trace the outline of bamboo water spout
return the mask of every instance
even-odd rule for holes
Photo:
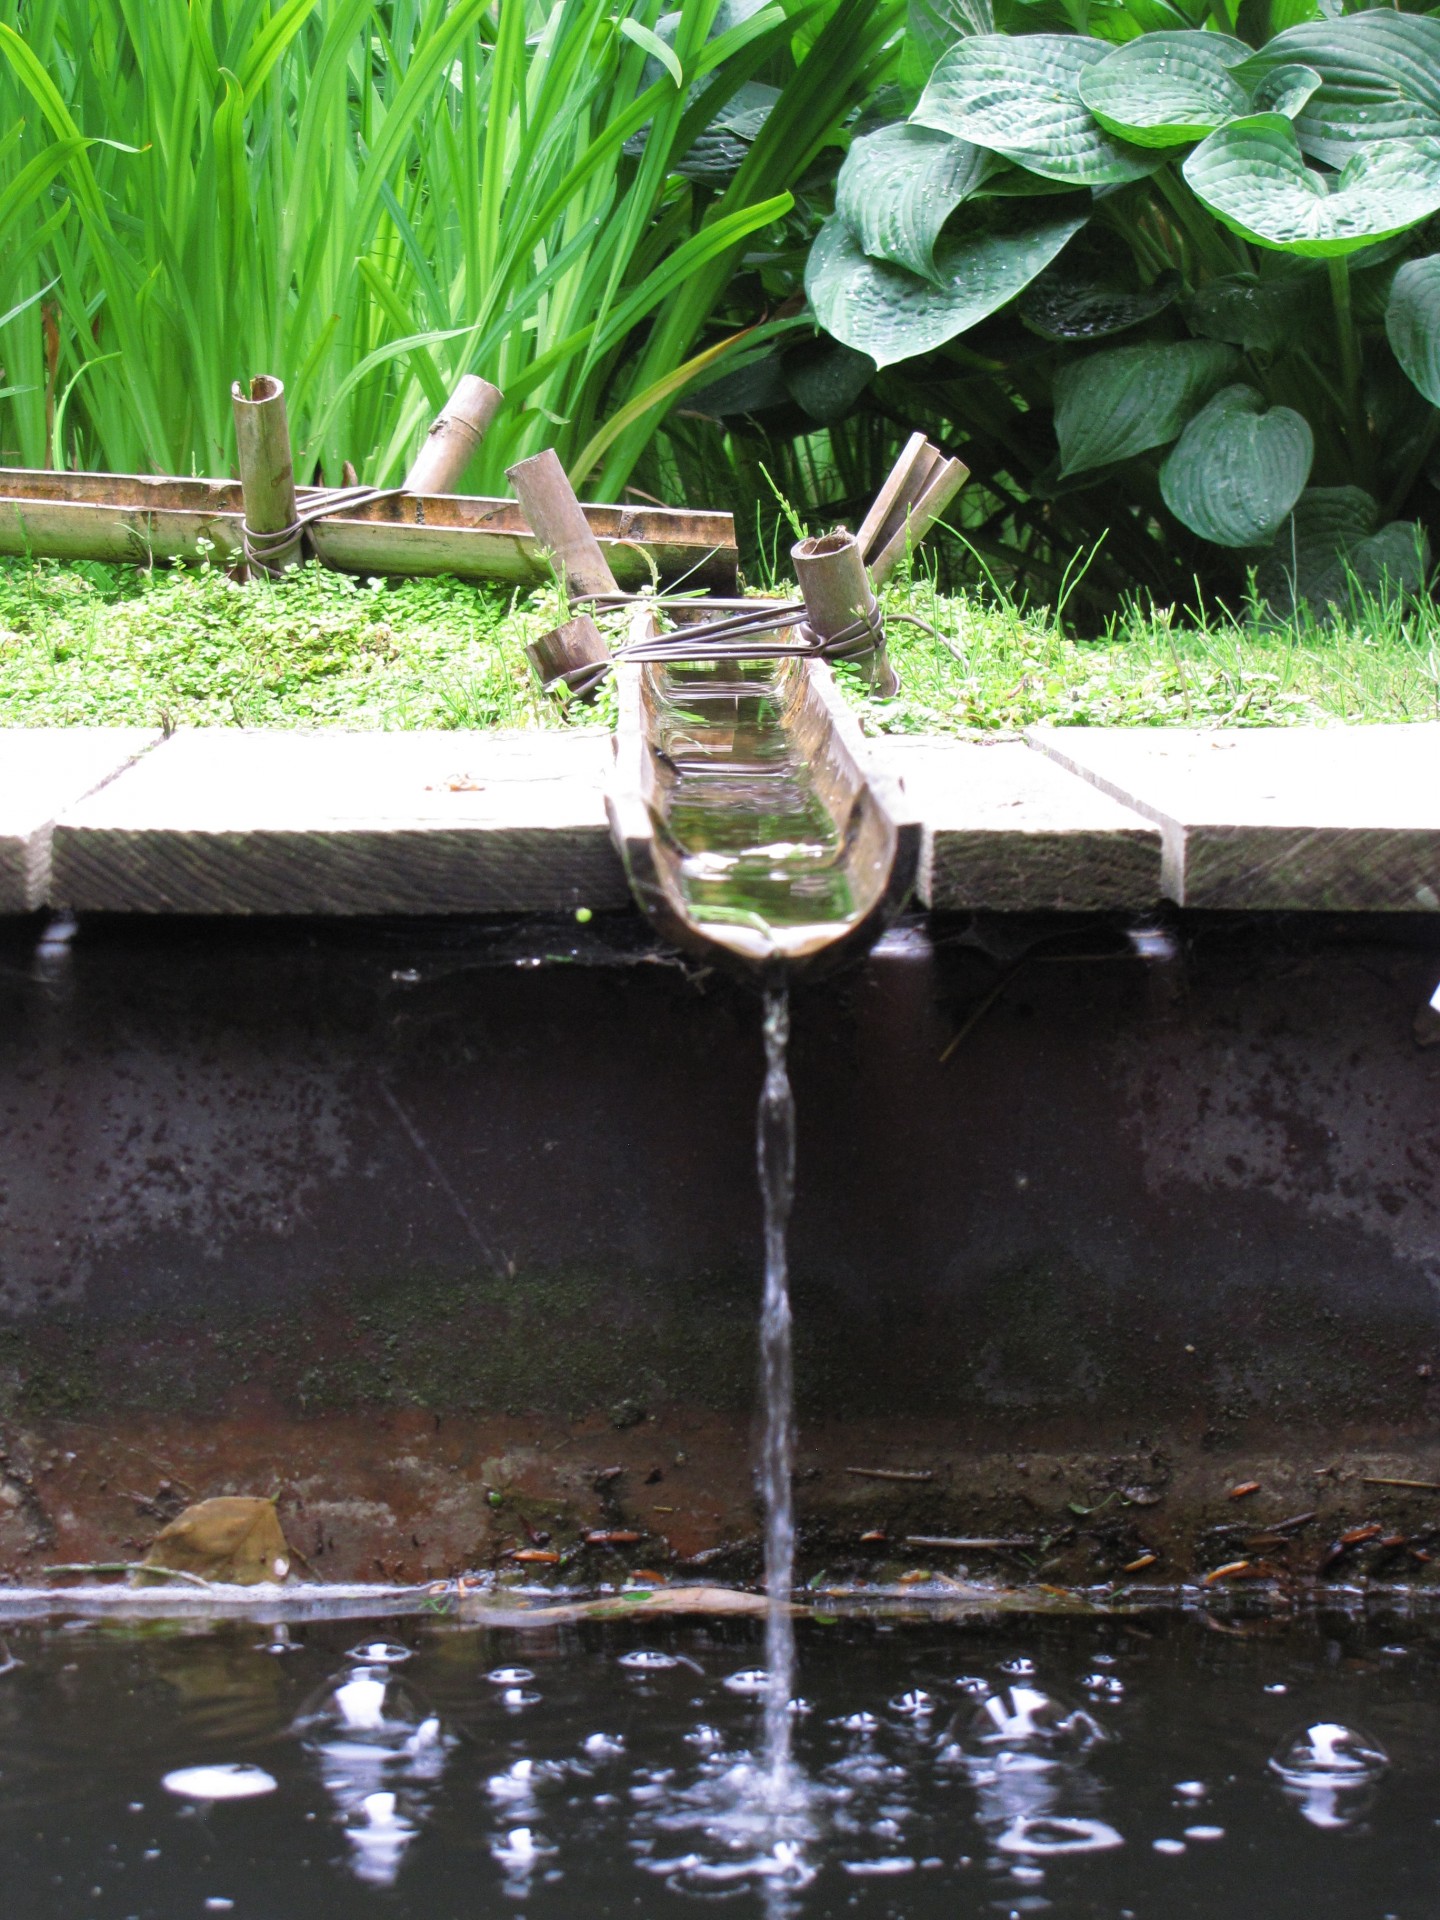
[[[922,830],[898,783],[871,765],[860,730],[824,661],[800,657],[742,660],[723,657],[711,661],[620,660],[615,774],[606,800],[612,831],[637,901],[667,937],[686,952],[754,978],[825,970],[865,951],[904,906],[918,877]],[[654,613],[641,607],[633,618],[631,640],[653,633]]]

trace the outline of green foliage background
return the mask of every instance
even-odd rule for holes
[[[818,321],[844,348],[878,368],[869,403],[931,421],[981,479],[965,502],[970,542],[1012,580],[1033,570],[1043,585],[1075,549],[1102,541],[1090,586],[1139,586],[1168,601],[1195,588],[1238,591],[1253,567],[1270,601],[1328,603],[1354,579],[1369,588],[1414,586],[1427,574],[1426,529],[1435,522],[1440,382],[1440,15],[1379,8],[1345,14],[1329,0],[911,0],[904,70],[908,115],[854,140],[807,267],[807,286]]]
[[[740,345],[752,350],[762,305],[723,328],[711,316],[749,248],[791,219],[795,185],[893,58],[899,0],[692,0],[668,15],[656,0],[175,0],[0,0],[0,458],[31,465],[216,473],[233,461],[230,382],[263,370],[285,379],[298,468],[338,482],[345,460],[369,483],[394,483],[456,377],[473,370],[503,387],[507,400],[466,485],[502,492],[504,466],[550,443],[595,497],[615,497],[674,396]]]

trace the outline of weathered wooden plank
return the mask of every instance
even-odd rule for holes
[[[55,825],[53,857],[55,899],[71,909],[144,913],[319,915],[479,913],[616,907],[629,897],[607,828],[603,791],[612,760],[609,738],[602,730],[522,734],[435,732],[364,734],[238,731],[218,728],[178,732],[122,777],[64,815]]]
[[[1440,912],[1440,723],[1387,726],[1210,731],[1179,729],[1035,729],[1029,739],[1051,759],[1157,823],[1164,834],[1164,894],[1187,907],[1235,909]]]
[[[139,728],[9,729],[0,729],[0,913],[29,912],[45,904],[51,894],[51,849],[53,822],[60,813],[124,769],[160,737],[158,730]]]
[[[239,554],[242,498],[238,481],[96,474],[54,474],[31,469],[0,469],[0,554],[144,565],[203,559],[227,565]],[[437,574],[520,584],[541,583],[551,575],[517,501],[482,496],[397,494],[376,500],[311,526],[309,534],[318,556],[330,567],[364,574]],[[679,509],[595,504],[582,509],[620,584],[629,589],[649,582],[652,555],[662,581],[723,593],[735,591],[737,555],[732,515]],[[319,490],[299,487],[296,498],[302,511]]]
[[[904,783],[907,799],[925,823],[925,842],[918,892],[932,910],[985,910],[1007,912],[1143,909],[1155,904],[1161,893],[1161,832],[1155,825],[1015,740],[992,743],[889,738],[869,742],[870,755]]]

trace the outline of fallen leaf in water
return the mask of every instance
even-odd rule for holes
[[[555,1565],[560,1562],[561,1555],[553,1551],[530,1549],[515,1549],[508,1552],[505,1556],[509,1561],[526,1564]]]
[[[1250,1570],[1252,1563],[1248,1560],[1237,1560],[1214,1569],[1204,1576],[1204,1585],[1211,1585],[1225,1579],[1241,1576]]]
[[[1146,1552],[1124,1566],[1122,1571],[1127,1574],[1136,1573],[1156,1564],[1159,1556],[1152,1552]]]
[[[463,1596],[459,1616],[505,1627],[539,1627],[576,1622],[591,1618],[630,1617],[638,1614],[737,1616],[762,1617],[769,1606],[764,1595],[708,1586],[672,1586],[655,1589],[638,1589],[590,1600],[519,1608],[486,1596]]]
[[[1261,1489],[1261,1483],[1253,1480],[1240,1483],[1229,1490],[1228,1497],[1232,1500],[1237,1500],[1251,1496]]]
[[[221,1584],[249,1585],[286,1580],[294,1557],[283,1533],[273,1499],[248,1496],[221,1496],[189,1505],[159,1532],[146,1555],[142,1566],[187,1573]],[[136,1575],[138,1583],[146,1583],[143,1571]]]
[[[1341,1533],[1338,1544],[1346,1548],[1365,1543],[1379,1537],[1383,1530],[1379,1524],[1367,1523]]]

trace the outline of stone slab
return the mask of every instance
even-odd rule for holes
[[[45,904],[50,894],[51,833],[56,816],[124,769],[161,737],[158,729],[94,728],[0,728],[0,913],[29,912]]]
[[[1164,892],[1184,907],[1253,910],[1440,911],[1440,723],[1404,725],[1210,732],[1186,729],[1034,729],[1030,743],[1057,763],[1156,822],[1164,835]]]
[[[900,778],[926,828],[920,887],[921,900],[933,910],[1084,911],[1149,907],[1161,896],[1161,834],[1155,825],[1018,741],[988,743],[887,738],[866,743],[872,755],[888,772]]]
[[[55,898],[70,909],[137,913],[319,915],[482,913],[615,907],[629,900],[622,867],[609,838],[603,794],[613,755],[603,731],[511,734],[449,731],[354,734],[195,729],[176,733],[120,778],[65,814],[54,830]]]

